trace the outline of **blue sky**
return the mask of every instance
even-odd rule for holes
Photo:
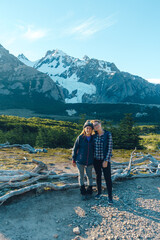
[[[142,77],[151,81],[160,82],[160,68],[159,64],[160,60],[160,1],[158,0],[66,0],[0,0],[0,43],[13,54],[16,56],[21,53],[31,60],[36,60],[44,56],[47,50],[59,49],[71,56],[81,58],[85,55],[107,61],[114,62],[119,69]]]

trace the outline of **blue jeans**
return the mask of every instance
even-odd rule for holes
[[[93,165],[89,165],[89,166],[82,165],[78,163],[76,163],[77,167],[79,171],[79,182],[80,186],[83,186],[84,184],[84,169],[86,172],[88,184],[90,186],[92,186],[93,182],[92,173]]]

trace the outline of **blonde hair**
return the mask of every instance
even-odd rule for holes
[[[80,134],[81,135],[86,135],[85,129],[84,128]]]
[[[92,123],[96,123],[95,122],[101,123],[101,120],[96,120],[98,119],[95,120],[91,120]]]

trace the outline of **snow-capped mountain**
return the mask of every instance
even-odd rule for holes
[[[122,102],[145,103],[160,103],[160,85],[157,85],[150,83],[141,77],[135,76],[125,72],[121,72],[114,64],[106,61],[90,58],[86,56],[82,59],[72,57],[63,52],[59,50],[54,50],[52,51],[47,51],[46,55],[39,60],[35,62],[31,62],[23,55],[18,56],[19,60],[28,65],[28,66],[32,66],[39,71],[47,74],[57,85],[62,87],[65,98],[65,103],[113,103]]]
[[[50,79],[50,77],[43,73],[38,71],[32,67],[29,67],[24,64],[17,58],[11,54],[1,45],[0,46],[0,97],[11,97],[18,99],[18,97],[26,96],[26,100],[28,98],[32,99],[38,96],[44,98],[53,99],[57,101],[64,101],[64,98],[63,93],[61,88],[54,83],[55,82]],[[27,62],[28,61],[23,55],[23,60]]]
[[[28,59],[28,58],[23,55],[25,54],[20,54],[18,57],[18,59],[26,65],[32,67],[36,64],[39,60],[33,62]]]
[[[103,72],[107,74],[113,74],[117,71],[120,71],[114,66],[116,65],[103,61],[93,62],[97,60],[93,60],[86,56],[81,60],[77,58],[72,57],[59,50],[54,50],[52,51],[48,51],[44,57],[38,61],[34,62],[29,61],[23,54],[19,55],[18,57],[20,61],[29,66],[32,66],[41,72],[45,73],[53,79],[53,81],[64,88],[64,93],[66,97],[65,100],[68,103],[77,103],[84,102],[83,97],[87,95],[91,96],[96,94],[96,86],[86,78],[83,76],[83,72],[86,72],[86,70],[94,69],[98,74],[94,77],[98,77]]]

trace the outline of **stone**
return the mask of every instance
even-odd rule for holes
[[[78,235],[80,234],[80,230],[79,227],[75,227],[74,229],[73,227],[73,233],[74,233]]]
[[[56,234],[52,237],[57,238],[58,238],[58,234]]]
[[[79,236],[77,236],[72,240],[79,240],[80,239]]]

